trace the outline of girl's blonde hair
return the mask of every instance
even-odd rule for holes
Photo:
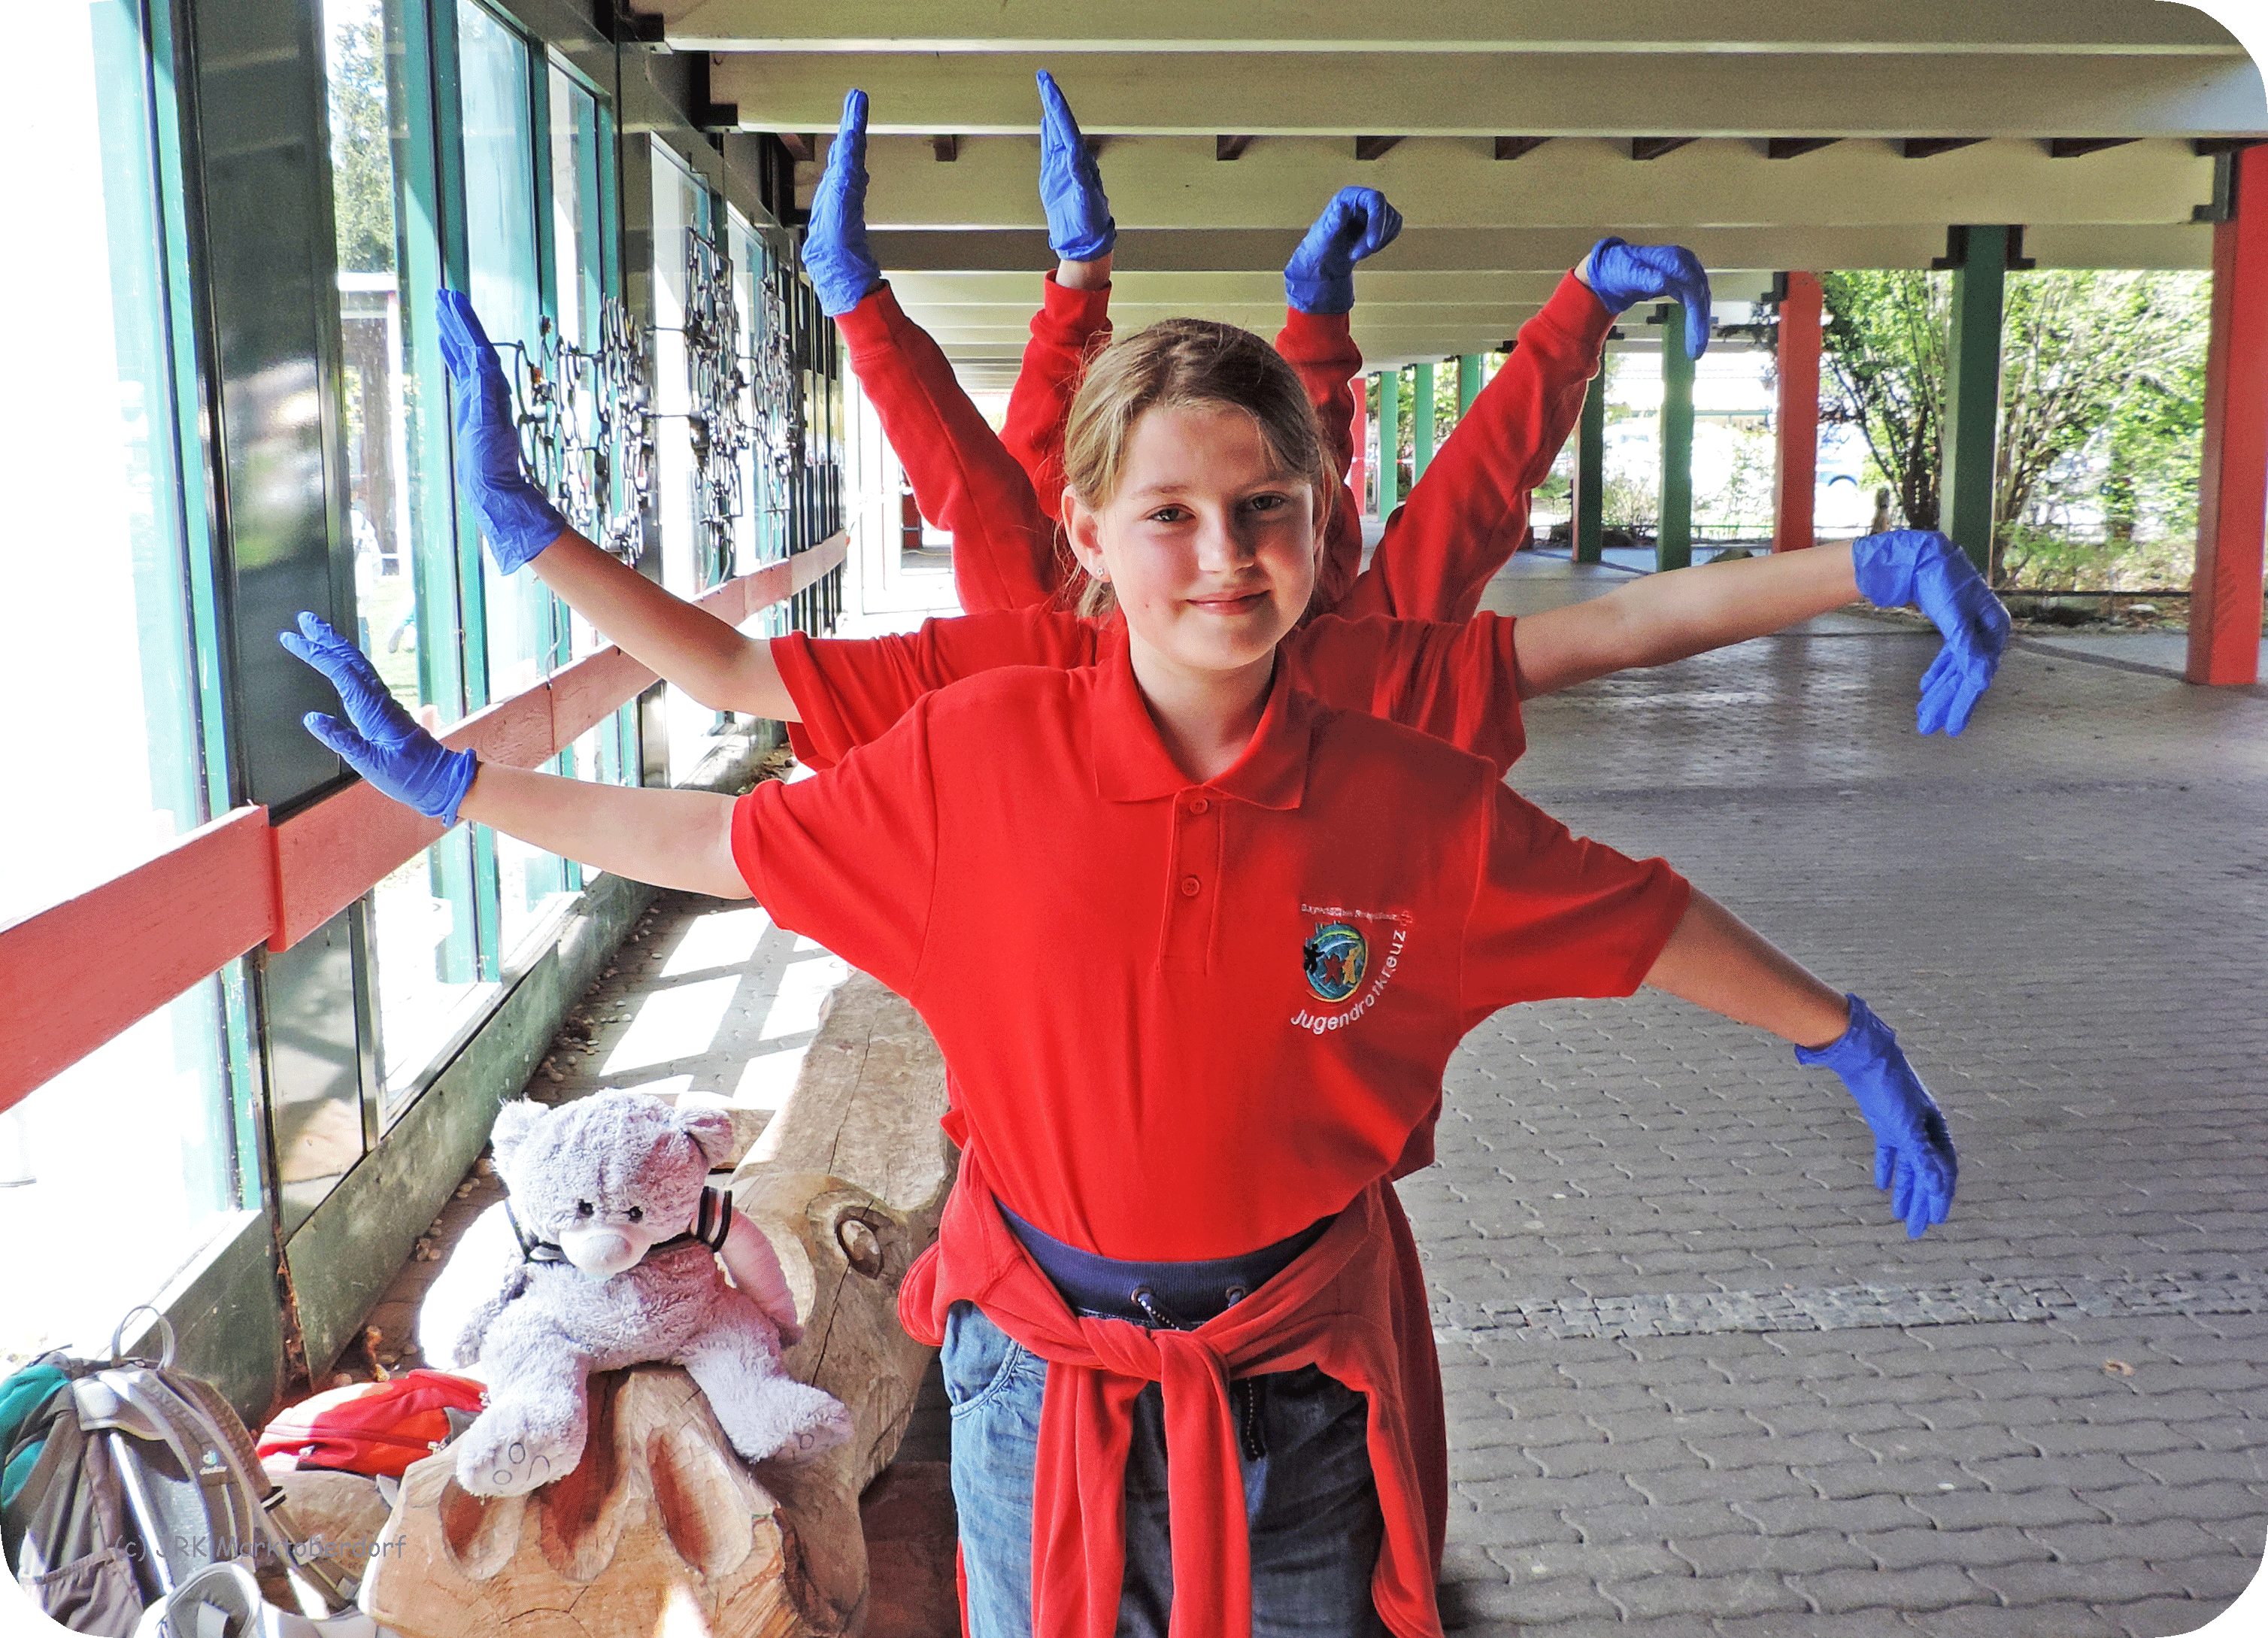
[[[1121,481],[1127,446],[1138,417],[1152,409],[1235,409],[1251,417],[1278,474],[1307,483],[1316,493],[1316,537],[1322,538],[1338,493],[1339,477],[1304,388],[1293,369],[1263,339],[1238,327],[1197,318],[1166,319],[1094,355],[1067,415],[1062,461],[1067,484],[1090,509],[1108,503]],[[1066,587],[1065,596],[1083,616],[1101,617],[1116,606],[1110,585],[1081,572]]]

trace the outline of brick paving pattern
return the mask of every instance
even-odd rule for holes
[[[1432,1280],[1449,1408],[1454,1498],[1443,1603],[1451,1631],[2058,1638],[2184,1634],[2206,1625],[2259,1571],[2268,1525],[2268,1110],[2259,1095],[2268,1043],[2259,978],[2268,941],[2268,704],[2037,650],[2012,651],[1969,734],[1952,742],[1912,733],[1912,693],[1933,639],[1847,615],[1814,628],[1535,702],[1514,785],[1578,830],[1638,854],[1661,853],[1821,974],[1869,998],[1945,1107],[1963,1165],[1952,1221],[1911,1243],[1872,1185],[1872,1140],[1833,1076],[1798,1067],[1782,1044],[1661,996],[1513,1008],[1476,1031],[1453,1064],[1437,1166],[1402,1184]]]

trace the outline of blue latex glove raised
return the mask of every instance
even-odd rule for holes
[[[803,262],[823,312],[832,318],[849,312],[881,283],[880,272],[867,246],[865,206],[868,176],[865,167],[867,96],[856,88],[846,94],[838,130],[814,196],[803,249]]]
[[[451,751],[427,732],[390,693],[371,661],[313,613],[303,612],[298,617],[299,631],[279,633],[279,641],[291,653],[320,670],[339,692],[351,726],[320,712],[309,712],[302,720],[307,730],[387,796],[452,825],[478,768],[473,750]]]
[[[1618,314],[1643,300],[1672,300],[1682,304],[1684,313],[1688,358],[1697,359],[1705,352],[1711,328],[1711,293],[1707,277],[1697,257],[1687,248],[1672,245],[1633,245],[1616,236],[1599,240],[1591,252],[1585,270],[1586,279],[1603,306]]]
[[[1310,228],[1284,269],[1288,305],[1307,314],[1343,314],[1354,306],[1353,269],[1356,263],[1391,244],[1402,230],[1402,218],[1380,191],[1368,188],[1350,186],[1338,190]]]
[[[1916,726],[1923,735],[1942,729],[1949,737],[1960,734],[1995,673],[2011,631],[2008,613],[1963,551],[1945,535],[1933,530],[1898,530],[1865,537],[1853,543],[1853,565],[1859,590],[1876,607],[1894,609],[1914,602],[1941,632],[1945,644],[1921,680]]]
[[[1894,1033],[1855,995],[1847,995],[1851,1020],[1845,1035],[1821,1049],[1794,1049],[1799,1064],[1829,1066],[1841,1077],[1876,1137],[1875,1186],[1891,1191],[1894,1213],[1905,1221],[1910,1239],[1920,1237],[1929,1226],[1945,1221],[1956,1189],[1957,1161],[1942,1114],[1898,1048]]]
[[[1093,262],[1113,250],[1116,232],[1097,167],[1071,112],[1050,74],[1042,69],[1036,75],[1042,109],[1040,192],[1049,226],[1049,246],[1062,261]]]
[[[468,297],[446,288],[436,295],[438,335],[452,387],[456,468],[462,491],[479,520],[482,532],[500,572],[512,573],[557,540],[570,526],[524,471],[510,391],[492,346]]]

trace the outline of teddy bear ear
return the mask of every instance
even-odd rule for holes
[[[678,1109],[675,1118],[678,1126],[693,1139],[707,1157],[711,1169],[722,1165],[730,1159],[733,1138],[733,1125],[727,1111],[712,1105]]]
[[[500,1109],[491,1132],[492,1159],[499,1166],[504,1165],[548,1111],[545,1106],[528,1100],[522,1099],[504,1103]]]

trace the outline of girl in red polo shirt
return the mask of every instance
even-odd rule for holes
[[[353,726],[312,715],[309,728],[387,792],[442,818],[470,817],[604,869],[765,905],[909,998],[934,1031],[950,1068],[962,1168],[939,1237],[901,1293],[908,1328],[945,1347],[970,1632],[993,1634],[1439,1634],[1433,1595],[1444,1481],[1440,1389],[1417,1272],[1387,1183],[1432,1117],[1448,1052],[1500,1006],[1548,996],[1625,994],[1644,982],[1775,1032],[1844,1075],[1876,1134],[1877,1177],[1915,1235],[1946,1215],[1955,1175],[1943,1120],[1879,1020],[1815,979],[1670,870],[1577,838],[1503,786],[1493,766],[1406,727],[1322,705],[1298,686],[1278,649],[1310,601],[1333,474],[1295,375],[1263,342],[1229,327],[1179,320],[1120,343],[1089,373],[1068,425],[1066,526],[1080,565],[1122,614],[1090,668],[995,672],[925,696],[888,732],[808,782],[764,785],[746,798],[589,785],[478,763],[419,730],[362,656],[308,615],[285,643],[338,683]]]

